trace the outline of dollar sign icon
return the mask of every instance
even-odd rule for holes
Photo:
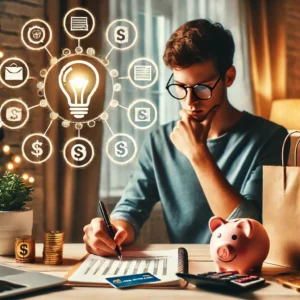
[[[41,142],[38,141],[40,140],[36,140],[36,142],[32,143],[32,148],[36,151],[31,151],[31,153],[37,157],[41,156],[43,154],[43,150],[40,147],[44,144]]]
[[[71,151],[71,155],[73,159],[77,161],[81,161],[85,159],[87,155],[86,147],[84,145],[80,144],[76,144],[72,147]]]
[[[121,44],[124,43],[128,42],[128,35],[129,37],[128,31],[128,27],[124,26],[117,26],[115,29],[115,40],[116,42]]]
[[[25,257],[28,253],[28,251],[27,246],[28,248],[27,244],[22,244],[20,247],[20,256]]]
[[[122,158],[123,157],[127,156],[128,154],[128,148],[127,148],[128,146],[126,142],[122,141],[115,143],[115,155]]]

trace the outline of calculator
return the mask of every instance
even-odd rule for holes
[[[241,274],[236,273],[238,272],[230,271],[224,272],[210,272],[198,274],[176,273],[177,276],[183,279],[199,288],[207,288],[217,290],[215,291],[222,290],[231,292],[241,292],[260,287],[264,285],[265,279],[255,275]]]

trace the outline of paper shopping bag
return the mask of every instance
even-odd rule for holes
[[[5,67],[5,80],[23,80],[23,67],[19,67],[14,63],[9,66],[10,67]]]
[[[284,159],[284,151],[287,140],[292,134],[300,131],[296,131],[289,134],[284,141],[282,149],[282,166],[263,166],[263,224],[270,238],[270,251],[266,261],[278,265],[300,269],[300,166],[297,166],[297,150],[300,140],[297,142],[294,156],[295,162],[295,166],[285,166]]]

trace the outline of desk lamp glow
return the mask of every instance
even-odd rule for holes
[[[74,117],[79,119],[84,117],[88,113],[88,109],[90,104],[91,98],[95,92],[99,85],[99,75],[95,67],[91,63],[81,60],[76,60],[71,62],[70,62],[63,67],[60,72],[58,82],[59,80],[59,85],[66,97],[70,108],[70,112]]]

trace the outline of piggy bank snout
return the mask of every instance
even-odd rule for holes
[[[219,259],[226,261],[233,259],[236,255],[236,250],[232,245],[226,244],[228,245],[222,245],[218,247],[216,252]]]

